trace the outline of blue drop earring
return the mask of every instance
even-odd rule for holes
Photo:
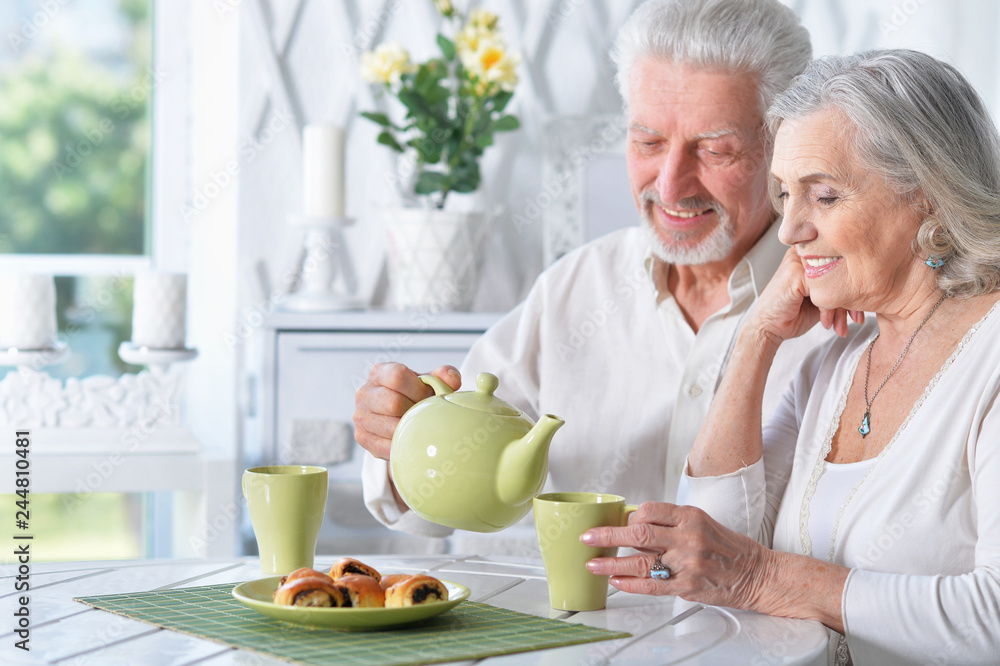
[[[931,255],[923,262],[932,269],[936,270],[941,267],[945,264],[945,259],[936,257],[935,255]]]

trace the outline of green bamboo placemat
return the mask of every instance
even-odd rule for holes
[[[283,660],[307,664],[412,665],[464,660],[626,637],[630,635],[530,615],[475,602],[464,601],[448,612],[416,624],[378,631],[342,631],[289,624],[265,616],[239,603],[231,595],[233,583],[148,592],[85,597],[74,599],[91,606],[127,617]]]

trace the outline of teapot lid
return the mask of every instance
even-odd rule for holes
[[[465,391],[446,394],[443,398],[456,405],[488,413],[505,416],[521,416],[522,412],[511,404],[493,395],[499,383],[497,377],[490,373],[482,372],[477,375],[476,381],[477,387],[475,391]]]

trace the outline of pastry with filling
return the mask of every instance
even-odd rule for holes
[[[349,600],[341,588],[328,576],[323,573],[318,576],[309,576],[296,579],[281,586],[274,592],[274,603],[287,606],[314,607],[342,607],[350,605]]]
[[[286,576],[281,577],[279,586],[303,577],[318,576],[328,576],[324,573],[310,568],[304,567],[295,570]]]
[[[414,575],[391,586],[385,591],[385,607],[402,607],[449,600],[447,586],[437,579],[426,575]]]
[[[381,574],[374,568],[355,559],[346,557],[337,561],[330,570],[329,575],[334,579],[338,579],[344,576],[353,574],[368,576],[375,579],[377,583],[381,578]]]
[[[343,592],[345,599],[345,606],[358,608],[375,607],[380,607],[384,606],[385,595],[378,581],[371,576],[355,574],[348,574],[337,579],[332,583]]]
[[[412,576],[412,574],[391,574],[387,575],[383,575],[379,582],[383,590],[386,590],[393,585]]]

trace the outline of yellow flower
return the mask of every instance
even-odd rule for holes
[[[443,16],[450,17],[454,11],[453,5],[450,0],[433,0],[435,6],[438,10]]]
[[[494,31],[497,25],[498,19],[497,15],[483,8],[476,8],[470,12],[468,20],[469,25],[484,31]]]
[[[417,67],[411,63],[408,51],[398,44],[381,44],[372,52],[362,53],[360,61],[362,79],[374,83],[398,83],[403,74],[416,71]]]
[[[478,79],[477,94],[482,95],[495,85],[499,85],[503,90],[512,91],[518,82],[518,77],[515,70],[520,61],[520,55],[508,52],[503,42],[496,38],[480,38],[477,42],[475,50],[464,51],[461,55],[463,64],[471,78]]]
[[[467,54],[474,53],[478,50],[480,41],[485,37],[489,37],[489,34],[472,25],[465,25],[456,36],[455,41],[456,48],[460,56],[464,59]]]

